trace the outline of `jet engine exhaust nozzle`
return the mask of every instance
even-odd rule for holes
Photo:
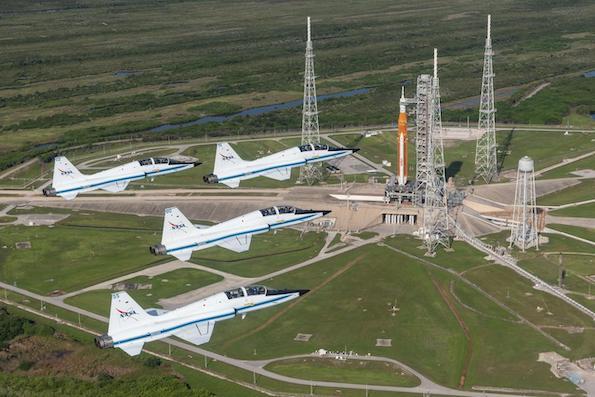
[[[162,244],[157,244],[149,247],[151,254],[156,255],[165,255],[167,254],[167,250],[165,246]]]
[[[112,337],[106,334],[102,334],[104,335],[96,336],[95,339],[95,344],[98,348],[102,349],[111,348],[114,346]]]
[[[42,191],[44,196],[48,197],[52,197],[56,196],[56,189],[52,188],[44,188]]]
[[[214,174],[211,174],[203,176],[203,182],[211,184],[218,183],[218,177]]]

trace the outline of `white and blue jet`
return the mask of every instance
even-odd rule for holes
[[[342,158],[360,150],[356,148],[339,148],[321,144],[307,144],[290,148],[252,161],[242,160],[228,143],[217,143],[216,156],[213,173],[202,177],[205,183],[221,183],[233,188],[237,188],[242,180],[250,179],[261,176],[281,181],[290,179],[292,168],[318,162]]]
[[[232,318],[238,315],[244,317],[246,313],[280,304],[295,299],[309,291],[307,290],[276,290],[257,285],[239,288],[219,293],[171,311],[156,309],[143,310],[126,292],[112,293],[108,333],[95,337],[95,344],[100,348],[120,348],[133,357],[141,353],[144,343],[174,336],[196,345],[200,345],[209,342],[216,322]]]
[[[289,206],[276,206],[255,211],[212,226],[193,225],[178,208],[174,207],[165,209],[162,239],[160,244],[150,246],[150,252],[155,255],[171,255],[182,261],[188,261],[194,251],[217,246],[236,252],[244,252],[250,249],[252,235],[259,234],[313,220],[332,212],[327,210],[305,210]]]
[[[48,196],[59,196],[69,200],[74,199],[78,194],[99,189],[113,193],[123,191],[128,186],[129,182],[146,178],[152,178],[158,176],[190,169],[201,164],[200,162],[175,160],[171,158],[157,157],[130,162],[119,166],[90,175],[84,175],[64,156],[55,157],[52,187],[43,189],[43,195]]]

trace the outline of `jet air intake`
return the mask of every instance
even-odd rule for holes
[[[218,177],[214,174],[211,174],[203,176],[203,182],[211,184],[218,183]]]
[[[52,197],[56,196],[56,189],[52,188],[44,188],[42,191],[44,196],[48,197]]]
[[[149,247],[151,254],[156,255],[165,255],[167,254],[167,250],[165,246],[162,244],[157,244]]]
[[[102,334],[104,335],[96,336],[95,339],[95,344],[98,348],[103,349],[111,348],[114,346],[112,337],[106,334]]]

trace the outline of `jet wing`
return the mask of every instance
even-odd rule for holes
[[[107,185],[101,187],[101,189],[112,193],[120,192],[126,189],[127,186],[129,182],[128,180],[124,181],[121,181],[117,182]]]
[[[252,235],[243,235],[241,236],[237,236],[223,241],[217,245],[223,248],[239,253],[244,252],[249,250],[251,242]]]
[[[262,174],[263,176],[280,181],[286,180],[290,179],[291,175],[291,169],[289,168],[279,168],[272,170]]]
[[[177,332],[174,335],[184,340],[196,345],[200,345],[206,343],[208,343],[212,335],[215,324],[215,321],[210,321],[206,323],[188,325],[188,326],[182,328]]]
[[[139,355],[141,353],[144,343],[145,342],[138,342],[134,343],[130,343],[123,346],[119,346],[121,349],[125,351],[128,355],[133,356]]]

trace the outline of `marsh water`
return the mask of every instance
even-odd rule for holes
[[[234,113],[226,115],[204,116],[188,122],[160,125],[149,130],[153,132],[163,132],[179,128],[205,124],[213,122],[217,123],[221,123],[236,117],[243,116],[256,116],[281,110],[294,108],[302,106],[303,100],[301,99],[291,101],[266,105],[247,109]],[[322,95],[317,96],[317,101],[319,102],[330,99],[355,96],[358,95],[370,93],[370,88],[358,88],[358,89]]]

